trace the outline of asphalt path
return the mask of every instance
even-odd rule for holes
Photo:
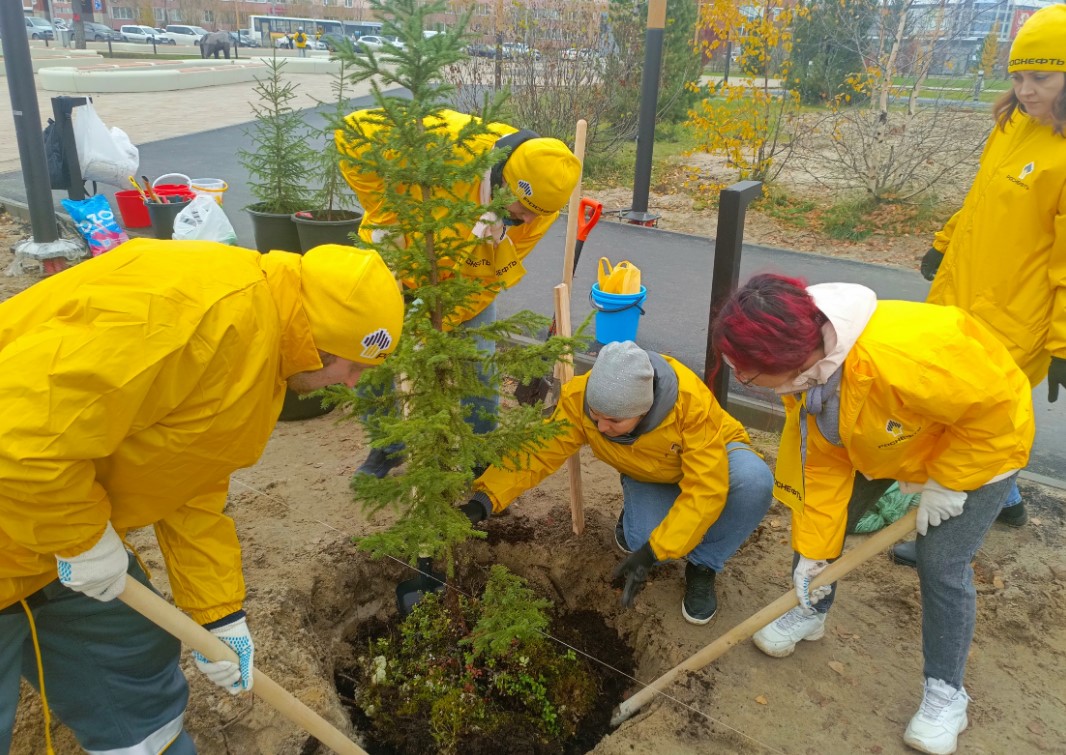
[[[639,266],[648,292],[638,338],[642,346],[674,356],[701,375],[704,370],[714,246],[711,238],[716,228],[710,223],[705,237],[634,226],[603,218],[589,236],[573,283],[572,317],[575,327],[594,311],[588,300],[599,256],[607,256],[613,263],[626,259]],[[222,178],[230,184],[223,204],[243,246],[254,248],[250,219],[241,209],[253,201],[247,185],[247,174],[237,158],[237,150],[247,143],[246,124],[140,145],[141,164],[138,173],[154,177],[174,171],[196,178]],[[860,283],[873,289],[881,299],[923,300],[930,286],[917,272],[837,258],[744,244],[740,275],[741,281],[758,272],[774,272],[801,277],[812,283],[836,281]],[[561,217],[526,261],[527,274],[519,285],[497,297],[500,316],[527,309],[550,317],[553,307],[552,289],[562,278],[565,219]],[[1033,393],[1038,430],[1030,471],[1066,483],[1066,401],[1048,405],[1046,386],[1040,385]],[[20,171],[0,175],[0,197],[24,202],[26,196]],[[772,396],[743,387],[733,382],[731,392],[776,403]],[[368,97],[352,101],[352,110],[369,105]],[[112,198],[116,187],[99,187]],[[64,193],[54,192],[57,209]]]

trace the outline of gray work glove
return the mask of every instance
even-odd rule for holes
[[[622,605],[627,608],[632,606],[637,595],[643,587],[652,567],[657,563],[657,559],[651,547],[650,542],[646,542],[642,547],[632,553],[617,566],[612,575],[612,580],[625,576],[626,581],[622,596]]]
[[[929,281],[933,281],[937,273],[944,256],[943,254],[934,248],[930,248],[923,257],[920,266],[920,271],[923,277]]]
[[[1048,374],[1048,401],[1053,403],[1058,400],[1058,390],[1060,385],[1066,387],[1066,359],[1056,357],[1052,357],[1051,363]]]

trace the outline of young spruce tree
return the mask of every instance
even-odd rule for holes
[[[544,374],[558,358],[573,353],[573,340],[556,338],[527,347],[506,347],[487,359],[475,346],[478,337],[501,342],[513,335],[535,335],[548,321],[528,311],[479,328],[455,327],[454,313],[486,288],[484,281],[454,274],[480,243],[454,229],[471,227],[488,210],[503,216],[504,207],[515,199],[505,191],[486,207],[447,190],[458,185],[476,183],[503,156],[498,149],[477,154],[471,147],[475,138],[489,132],[486,124],[496,120],[503,98],[486,98],[480,120],[473,120],[454,140],[424,123],[449,107],[455,92],[441,72],[466,55],[464,34],[469,14],[447,31],[427,39],[422,35],[432,16],[449,10],[446,0],[371,0],[373,15],[383,21],[382,35],[401,39],[404,47],[357,54],[350,50],[338,53],[353,68],[352,82],[370,81],[377,116],[369,126],[346,126],[343,134],[352,149],[348,161],[359,171],[381,177],[384,203],[396,219],[383,242],[373,245],[407,287],[408,306],[400,345],[382,366],[364,373],[359,391],[331,388],[332,399],[350,402],[350,418],[373,412],[377,447],[402,441],[406,446],[406,473],[381,479],[359,474],[352,482],[354,493],[369,513],[392,509],[396,522],[385,531],[362,539],[359,544],[375,555],[389,555],[414,563],[418,556],[444,557],[450,577],[454,569],[453,548],[475,534],[465,516],[454,507],[469,496],[472,467],[487,463],[516,464],[563,428],[542,419],[540,407],[502,408],[496,430],[476,437],[467,423],[460,399],[498,394],[500,375],[525,380]],[[496,376],[486,388],[476,377],[480,365]],[[403,87],[411,97],[386,96],[385,89]],[[368,388],[386,391],[382,397],[371,396]]]
[[[249,141],[249,148],[238,150],[238,158],[249,174],[252,194],[258,202],[252,207],[259,211],[271,213],[291,213],[304,209],[307,202],[307,192],[304,186],[304,173],[315,154],[309,143],[309,133],[301,113],[293,108],[293,102],[296,98],[295,85],[283,77],[285,61],[279,60],[275,54],[267,63],[266,77],[258,79],[254,90],[259,101],[251,104],[256,119],[245,135]]]

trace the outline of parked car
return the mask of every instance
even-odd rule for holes
[[[122,41],[121,34],[107,26],[99,23],[86,21],[84,24],[84,33],[86,41]]]
[[[181,44],[198,45],[201,38],[208,33],[206,29],[198,26],[170,24],[166,26],[166,33],[178,43]]]
[[[165,37],[161,36],[157,30],[151,27],[138,25],[122,25],[119,30],[122,39],[127,42],[142,43],[150,44],[155,40],[157,44],[165,44],[169,42]]]
[[[502,46],[504,53],[504,57],[508,59],[518,59],[529,58],[536,60],[540,60],[540,52],[534,48],[529,47],[523,43],[504,43]]]
[[[276,48],[289,49],[295,49],[295,44],[290,35],[283,35],[274,39],[274,45]]]
[[[231,37],[237,46],[252,47],[259,48],[259,43],[254,38],[250,37],[246,31],[242,31],[238,32],[229,32]]]
[[[55,34],[51,22],[43,18],[29,16],[25,18],[27,39],[44,39],[51,40],[55,38]]]
[[[473,57],[477,57],[494,58],[496,54],[496,50],[495,46],[487,44],[476,43],[468,45],[467,50],[467,54]]]
[[[342,34],[336,33],[325,33],[319,41],[326,47],[324,48],[331,52],[335,52],[341,45],[353,45],[353,41]]]
[[[372,35],[363,35],[357,42],[357,46],[365,50],[381,51],[387,48],[394,48],[400,50],[404,50],[404,44],[399,40],[395,38]]]

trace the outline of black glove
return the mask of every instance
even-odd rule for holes
[[[459,508],[468,518],[473,526],[489,518],[492,512],[492,504],[486,493],[480,491],[475,493],[470,501]]]
[[[1057,357],[1052,357],[1048,375],[1048,401],[1054,403],[1058,397],[1058,390],[1060,385],[1066,387],[1066,359]]]
[[[937,273],[944,256],[943,254],[934,248],[930,248],[923,257],[920,266],[920,271],[923,277],[929,281],[933,281]]]
[[[624,607],[631,607],[637,595],[643,587],[651,569],[658,561],[649,542],[631,554],[616,567],[612,575],[612,581],[624,575],[626,579],[621,602]]]

